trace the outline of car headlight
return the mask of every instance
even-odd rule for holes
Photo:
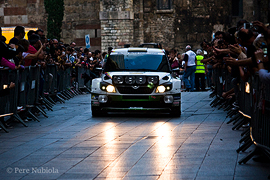
[[[104,91],[111,93],[115,93],[116,92],[116,88],[112,85],[108,83],[104,82],[101,82],[100,84],[100,88],[103,92]]]
[[[125,83],[128,84],[135,84],[135,77],[133,76],[126,76],[125,79]]]
[[[147,78],[147,82],[150,84],[151,83],[156,84],[160,81],[159,80],[158,76],[151,76]]]
[[[164,93],[166,90],[165,86],[161,85],[156,88],[156,93]]]
[[[116,84],[123,84],[124,82],[124,78],[121,76],[113,76],[113,82]]]
[[[172,83],[164,83],[164,84],[157,86],[156,91],[156,93],[164,93],[164,92],[172,90]]]
[[[115,92],[115,87],[113,85],[109,85],[106,87],[106,91],[111,93],[114,92]]]
[[[144,76],[137,76],[136,79],[136,83],[139,84],[145,84],[146,80],[146,77]]]

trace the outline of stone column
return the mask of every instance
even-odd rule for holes
[[[112,0],[103,0],[105,1],[100,1],[100,9],[99,16],[101,24],[101,48],[102,52],[108,51],[107,50],[107,48],[111,46],[111,47],[116,48],[120,48],[124,46],[124,44],[133,44],[133,21],[134,17],[133,8],[133,1],[127,0],[114,1]]]

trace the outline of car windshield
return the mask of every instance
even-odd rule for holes
[[[112,71],[152,71],[169,72],[170,70],[168,62],[166,56],[162,53],[153,54],[144,52],[131,52],[133,53],[121,54],[111,54],[108,58],[104,66],[104,70],[105,72]]]

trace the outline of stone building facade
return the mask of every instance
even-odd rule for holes
[[[136,46],[142,43],[151,42],[158,42],[162,44],[163,48],[169,49],[174,48],[182,52],[187,43],[191,45],[195,48],[199,48],[200,42],[204,39],[210,42],[213,33],[219,30],[223,31],[235,25],[238,20],[245,19],[249,21],[258,20],[265,22],[269,22],[269,0],[181,0],[64,0],[65,8],[62,30],[62,39],[65,43],[76,42],[78,46],[85,46],[84,38],[86,34],[90,34],[91,50],[99,49],[105,52],[109,46],[116,48],[122,47],[126,44],[131,44],[131,46]],[[0,27],[21,25],[29,27],[37,27],[46,30],[46,14],[44,6],[44,0],[0,0]]]

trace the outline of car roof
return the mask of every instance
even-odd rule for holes
[[[160,43],[142,43],[144,44],[140,44],[139,47],[145,47],[146,45],[146,47],[150,45],[151,46],[153,46],[153,48],[157,48],[162,49],[162,47]]]
[[[165,51],[162,49],[153,48],[137,47],[129,47],[131,48],[126,48],[114,49],[113,48],[112,53],[123,53],[125,54],[129,52],[140,52],[155,53],[161,53],[165,54]]]

